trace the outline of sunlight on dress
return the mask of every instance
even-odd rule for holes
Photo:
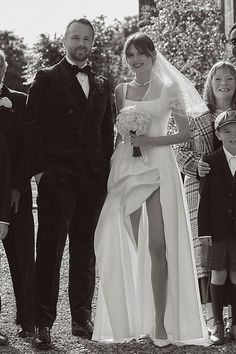
[[[187,206],[181,179],[173,151],[171,146],[142,147],[142,158],[132,158],[132,148],[128,143],[122,142],[116,149],[112,157],[112,165],[108,183],[108,194],[100,216],[95,235],[95,251],[100,277],[100,282],[96,310],[93,340],[110,340],[120,342],[143,335],[148,335],[154,339],[155,313],[151,280],[151,265],[148,247],[148,220],[145,201],[156,189],[160,188],[160,198],[163,215],[168,268],[167,291],[167,299],[165,317],[165,327],[169,341],[174,344],[191,344],[208,345],[208,335],[203,317],[198,288],[189,219],[187,212]],[[163,88],[161,96],[157,99],[149,101],[133,101],[124,99],[124,106],[136,105],[151,115],[152,123],[147,135],[152,136],[166,135],[170,112],[170,106],[167,89]],[[138,248],[135,243],[129,215],[141,206],[142,208],[139,231]],[[126,95],[127,84],[125,85],[124,98]]]

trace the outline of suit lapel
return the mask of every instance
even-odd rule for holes
[[[82,88],[75,75],[71,69],[71,65],[69,64],[65,58],[59,63],[61,69],[62,77],[63,84],[70,90],[72,94],[76,96],[77,100],[78,99],[85,104],[87,101],[87,99]]]
[[[232,188],[232,183],[233,177],[229,166],[224,152],[223,149],[223,147],[220,147],[216,152],[217,154],[218,162],[221,172],[225,177],[230,188]]]
[[[89,76],[89,86],[90,86],[88,98],[88,107],[93,101],[94,103],[94,98],[96,101],[96,96],[98,92],[97,89],[95,82],[96,74],[92,72]]]
[[[11,109],[0,107],[0,114],[1,122],[0,129],[0,133],[7,134],[8,134],[9,131],[12,131],[12,128],[15,123],[16,115],[15,113],[14,100],[13,94],[11,92],[6,86],[3,86],[1,94],[1,98],[4,97],[6,97],[10,99],[13,105]]]
[[[69,96],[71,101],[73,100],[75,105],[79,111],[79,118],[80,122],[85,121],[89,121],[90,117],[94,116],[94,111],[96,111],[96,105],[103,104],[105,88],[103,78],[99,76],[94,72],[92,71],[88,77],[90,86],[88,98],[87,99],[82,88],[72,70],[70,65],[65,58],[58,64],[60,69],[62,84],[67,91],[66,95]],[[75,122],[73,115],[72,120],[72,124],[77,124],[77,118]]]
[[[85,106],[84,114],[82,120],[87,120],[94,116],[94,112],[96,112],[96,107],[98,107],[104,103],[105,99],[104,94],[106,91],[103,78],[92,71],[90,75],[89,76],[89,82],[90,88],[87,103]]]
[[[9,97],[7,98],[11,99],[11,95],[12,96],[10,91],[4,84],[3,86],[0,97],[2,98],[3,97]]]

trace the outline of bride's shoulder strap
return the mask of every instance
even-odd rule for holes
[[[127,91],[128,83],[123,83],[123,89],[122,102],[124,105],[125,98],[126,100],[126,95]]]
[[[121,83],[115,88],[115,92],[116,104],[118,111],[124,106],[124,102],[126,97],[127,87],[127,83]]]

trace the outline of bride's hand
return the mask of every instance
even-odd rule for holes
[[[150,145],[149,137],[148,137],[144,135],[139,135],[139,136],[135,134],[131,133],[130,134],[130,138],[129,136],[130,144],[130,145],[134,147],[137,146],[146,146]]]

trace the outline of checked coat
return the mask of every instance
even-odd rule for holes
[[[177,162],[182,173],[185,175],[184,184],[190,216],[191,227],[193,238],[194,252],[196,263],[198,278],[201,278],[207,276],[207,271],[200,266],[201,258],[201,245],[198,236],[197,216],[199,200],[199,181],[197,177],[197,168],[198,162],[202,155],[206,155],[214,151],[213,124],[215,117],[212,113],[207,112],[200,116],[193,118],[190,122],[190,138],[188,141],[178,145],[175,149]]]

